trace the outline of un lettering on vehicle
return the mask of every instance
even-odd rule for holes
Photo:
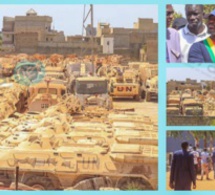
[[[122,92],[132,92],[133,88],[133,86],[117,86],[116,90],[117,88],[117,91]]]

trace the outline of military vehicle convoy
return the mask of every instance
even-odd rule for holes
[[[19,183],[24,184],[32,188],[40,190],[60,190],[64,189],[71,190],[98,190],[108,188],[116,188],[122,190],[150,190],[157,189],[158,158],[157,143],[158,136],[156,127],[148,120],[142,116],[134,114],[109,114],[105,122],[85,121],[80,117],[75,119],[73,117],[52,109],[58,105],[50,108],[38,115],[22,115],[16,119],[12,118],[0,122],[0,134],[1,140],[0,151],[0,180],[6,187],[15,181],[15,167],[19,167],[19,175],[18,179]],[[126,118],[128,123],[123,122]]]

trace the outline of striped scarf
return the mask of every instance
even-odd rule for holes
[[[209,54],[212,61],[213,62],[215,63],[215,45],[211,38],[209,37],[203,41],[206,48]]]

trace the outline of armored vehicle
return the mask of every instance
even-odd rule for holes
[[[105,122],[84,121],[80,118],[74,123],[74,118],[65,113],[55,109],[58,104],[34,116],[26,114],[0,122],[1,137],[0,156],[0,180],[6,187],[15,181],[15,168],[19,166],[18,182],[26,185],[34,189],[43,190],[60,190],[64,189],[83,190],[96,190],[113,188],[123,190],[153,190],[157,189],[157,178],[158,170],[157,157],[158,153],[157,149],[157,131],[155,131],[147,117],[143,117],[133,114],[119,115],[115,113],[108,115]]]
[[[6,118],[7,117],[11,115],[15,112],[24,112],[27,107],[27,100],[29,95],[26,86],[20,85],[16,83],[2,83],[0,86],[0,119]]]
[[[80,61],[76,62],[73,62],[66,65],[65,69],[65,73],[68,80],[68,86],[67,86],[70,93],[74,93],[75,84],[75,80],[80,77],[93,76],[95,75],[95,68],[93,63],[89,62],[84,63]]]
[[[192,99],[188,98],[190,99],[184,99],[181,103],[181,111],[182,115],[189,115],[202,116],[203,114],[203,105],[202,103],[198,103],[194,98]]]
[[[79,77],[81,78],[77,78],[75,82],[75,95],[79,100],[82,107],[90,106],[95,105],[109,109],[112,109],[113,107],[112,102],[112,98],[109,96],[108,91],[108,81],[106,78],[98,77]]]
[[[139,67],[139,74],[142,87],[142,95],[141,93],[142,98],[146,100],[147,101],[157,101],[158,99],[158,69],[157,65],[153,64],[144,64]]]
[[[180,113],[180,95],[178,94],[174,95],[169,95],[167,101],[167,115],[179,115]]]
[[[29,111],[42,111],[46,109],[51,106],[56,104],[62,100],[62,96],[66,93],[66,87],[62,84],[54,84],[49,82],[51,81],[45,81],[47,82],[43,82],[30,86],[29,89],[30,96],[28,100],[28,107]]]
[[[109,91],[110,89],[110,95],[114,98],[119,97],[117,98],[124,97],[131,97],[138,101],[141,99],[141,86],[140,84],[138,74],[137,76],[136,71],[130,70],[124,70],[124,72],[120,74],[118,74],[114,77],[110,78]]]

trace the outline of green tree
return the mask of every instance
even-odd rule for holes
[[[204,12],[205,14],[209,14],[211,11],[215,9],[215,5],[214,4],[212,5],[204,5]]]
[[[176,18],[180,18],[183,17],[181,13],[179,12],[174,12],[173,18],[173,22]]]
[[[195,141],[195,146],[199,146],[199,140],[202,139],[203,139],[204,143],[204,148],[207,148],[209,146],[210,151],[212,151],[213,145],[214,145],[215,131],[188,131],[191,136],[192,136]],[[183,132],[184,131],[168,131],[167,134],[168,137],[180,138]]]

